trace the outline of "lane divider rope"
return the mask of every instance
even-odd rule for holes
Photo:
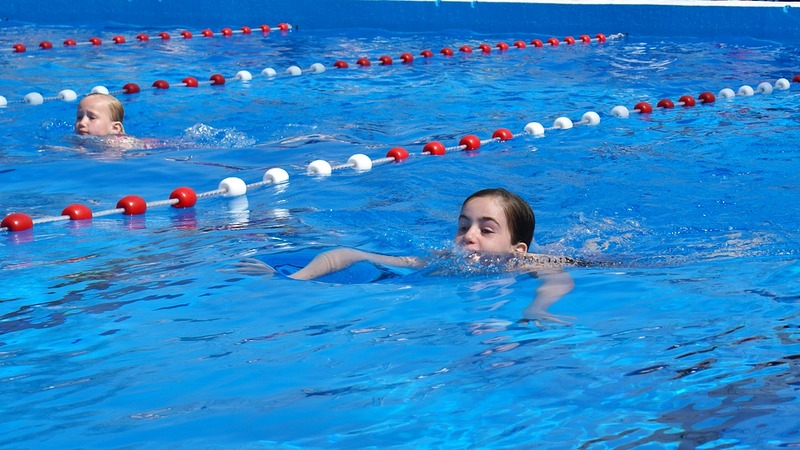
[[[280,184],[289,181],[289,174],[282,168],[272,168],[267,170],[260,181],[248,184],[240,178],[230,177],[223,179],[216,190],[198,193],[186,186],[174,189],[167,200],[147,202],[141,197],[134,195],[125,196],[117,202],[116,208],[93,213],[86,205],[72,204],[63,209],[59,216],[51,216],[34,219],[23,213],[10,213],[0,223],[0,231],[18,232],[32,229],[33,225],[66,220],[88,220],[92,218],[121,213],[130,216],[144,214],[149,207],[170,206],[177,208],[189,208],[195,206],[198,199],[217,196],[236,197],[245,195],[248,190],[271,184]],[[576,126],[596,126],[600,124],[600,115],[592,110],[582,115],[580,120],[574,122],[566,116],[555,118],[552,126],[546,127],[538,122],[531,122],[525,125],[523,132],[515,134],[505,127],[495,130],[489,139],[481,139],[473,134],[464,135],[456,146],[446,147],[440,141],[430,141],[424,145],[420,154],[424,156],[443,156],[449,151],[475,151],[489,143],[505,141],[526,135],[531,135],[537,138],[544,137],[547,132],[557,130],[568,130]],[[346,163],[333,166],[325,160],[315,160],[308,165],[305,174],[312,176],[329,176],[335,171],[351,168],[359,172],[370,171],[374,166],[409,159],[409,153],[404,147],[394,147],[388,151],[385,157],[373,159],[364,154],[356,154],[350,157]],[[773,84],[763,82],[755,89],[745,84],[736,92],[729,88],[721,89],[719,98],[734,99],[738,97],[751,97],[757,93],[765,95],[772,94],[774,90],[789,90],[792,84],[785,78],[780,78]],[[651,114],[654,110],[648,102],[638,102],[632,110],[620,105],[611,109],[611,116],[624,119],[629,117],[632,111],[641,114]],[[657,109],[672,109],[676,106],[693,107],[698,103],[692,96],[684,95],[676,103],[664,98],[658,102]],[[703,92],[697,96],[702,104],[712,104],[717,100],[711,92]],[[800,83],[800,75],[796,75],[792,81]]]
[[[61,89],[56,96],[45,96],[37,92],[31,92],[27,94],[20,100],[10,101],[0,94],[0,107],[5,107],[10,104],[19,104],[40,105],[47,101],[61,100],[69,102],[76,100],[79,96],[73,89]],[[160,79],[155,81],[148,87],[143,87],[135,83],[127,83],[119,90],[111,91],[105,86],[96,86],[91,89],[90,93],[123,94],[136,94],[146,90],[164,90],[170,88],[170,82]],[[225,85],[226,77],[221,74],[217,73],[210,76],[209,81],[199,81],[196,77],[189,76],[174,84],[186,87],[193,88],[203,85]],[[577,40],[568,35],[563,41],[568,45],[573,45],[577,42],[588,44],[593,42],[602,43],[612,40],[624,38],[624,34],[620,33],[608,35],[599,33],[593,38],[587,35],[583,35]],[[290,66],[282,74],[293,76],[298,76],[307,73],[321,73],[325,71],[325,66],[320,63],[315,63],[305,70],[297,66]],[[494,46],[499,52],[503,53],[512,49],[523,49],[528,46],[524,41],[518,40],[511,46],[504,42],[500,42]],[[254,78],[251,72],[244,70],[240,70],[230,79],[248,82]],[[271,67],[267,67],[260,71],[261,75],[269,79],[274,79],[281,74]],[[399,59],[408,65],[414,61],[414,56],[408,52],[403,52]],[[361,56],[356,62],[356,66],[367,67],[372,65],[369,58]],[[393,65],[393,59],[386,54],[378,58],[382,66]],[[454,53],[450,47],[443,47],[438,53],[444,57],[452,57]],[[349,64],[342,60],[337,60],[331,66],[338,69],[349,68]],[[477,46],[486,56],[492,52],[492,47],[484,43]],[[459,52],[469,54],[473,53],[472,47],[468,45],[461,45]],[[424,58],[430,58],[434,56],[433,52],[427,49],[421,51],[420,55]],[[561,41],[554,37],[547,40],[551,47],[558,46]],[[534,47],[543,47],[541,39],[533,39],[530,45]]]
[[[192,39],[196,34],[208,38],[217,36],[230,37],[236,34],[247,35],[251,35],[254,28],[248,26],[243,26],[238,29],[233,29],[229,27],[225,27],[216,33],[210,29],[204,29],[201,31],[193,33],[188,30],[181,31],[180,34],[183,39]],[[99,37],[93,36],[80,42],[72,38],[68,38],[63,41],[62,48],[85,46],[99,47],[105,42]],[[44,51],[53,50],[57,48],[51,41],[45,40],[38,44],[39,49]],[[287,23],[281,22],[274,28],[283,32],[288,32],[298,27]],[[13,53],[24,53],[28,51],[28,47],[23,43],[15,43],[11,49]],[[135,35],[135,40],[145,44],[150,41],[150,36],[146,33],[142,32]],[[113,43],[119,45],[129,42],[123,35],[115,35],[109,40]],[[268,34],[274,29],[266,24],[262,24],[254,29],[262,31],[263,36]],[[156,33],[160,40],[165,41],[170,40],[172,36],[166,31]]]

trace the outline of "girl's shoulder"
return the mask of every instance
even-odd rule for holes
[[[544,269],[551,268],[562,268],[566,266],[580,266],[587,265],[586,262],[570,257],[561,255],[556,255],[537,253],[525,253],[517,256],[516,259],[521,268]]]

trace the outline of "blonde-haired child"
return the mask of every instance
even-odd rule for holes
[[[83,135],[101,136],[116,135],[125,135],[125,130],[123,125],[124,115],[124,108],[119,100],[112,95],[99,93],[93,93],[85,96],[78,104],[77,114],[74,127],[76,134]]]

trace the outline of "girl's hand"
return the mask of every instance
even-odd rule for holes
[[[246,258],[234,263],[236,272],[249,275],[270,275],[276,273],[276,270],[267,264],[255,258]]]
[[[523,318],[517,321],[522,324],[528,324],[532,319],[535,326],[542,327],[541,322],[550,322],[565,325],[572,325],[567,320],[575,321],[575,317],[571,316],[557,315],[549,313],[547,311],[536,308],[528,307],[522,311]]]

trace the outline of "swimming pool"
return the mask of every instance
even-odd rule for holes
[[[0,29],[0,49],[27,42],[27,52],[0,55],[3,93],[10,105],[0,110],[4,212],[21,211],[35,218],[57,214],[69,203],[85,203],[95,211],[110,209],[126,194],[164,200],[179,185],[210,192],[231,175],[254,183],[270,168],[286,169],[290,182],[252,189],[245,197],[200,199],[194,208],[153,207],[143,216],[107,215],[92,220],[45,223],[2,238],[0,340],[3,447],[146,447],[523,447],[578,448],[787,446],[796,442],[798,322],[796,171],[800,137],[797,88],[724,99],[718,92],[796,76],[798,41],[629,36],[586,44],[515,48],[514,41],[548,40],[549,34],[494,31],[277,30],[209,38],[177,38],[185,28],[12,26]],[[577,316],[573,325],[539,328],[515,323],[537,283],[525,276],[427,277],[360,266],[317,282],[251,277],[224,271],[241,257],[256,256],[287,272],[324,249],[347,246],[396,254],[422,254],[448,245],[460,203],[467,194],[486,186],[505,186],[529,200],[537,213],[536,249],[593,260],[622,262],[622,267],[570,268],[577,288],[552,308],[553,313]],[[115,91],[133,81],[144,91],[122,96],[128,133],[158,141],[152,148],[123,153],[79,152],[70,132],[76,104],[53,99],[37,107],[17,101],[32,91],[50,97],[67,88],[83,94],[99,84]],[[319,158],[339,165],[360,152],[378,160],[396,145],[408,149],[410,158],[362,172],[343,168],[326,177],[306,175],[308,164]],[[517,134],[505,142],[486,142],[475,152],[450,149],[445,156],[422,156],[423,145],[435,139],[452,148],[468,133],[487,140],[500,127]],[[717,101],[692,107],[655,108],[658,100],[713,91]],[[579,122],[586,111],[598,112],[600,124],[549,130],[559,116]],[[37,50],[38,41],[86,40],[99,35],[104,44]],[[647,101],[654,112],[615,118],[610,110]],[[523,134],[531,121],[547,127],[544,138]],[[205,82],[195,89],[179,86],[187,75]],[[249,83],[232,79],[242,69],[255,75]],[[159,78],[170,82],[170,89],[146,89]],[[206,83],[216,72],[226,76],[224,86]],[[298,77],[283,73],[291,65],[306,71]],[[625,29],[585,30],[611,36]],[[261,76],[264,67],[276,68],[277,77]],[[324,73],[307,71],[315,62],[325,65]],[[407,51],[415,57],[410,65],[398,60]],[[477,50],[482,42],[493,47],[488,56]],[[124,45],[112,44],[115,35],[127,37]]]

